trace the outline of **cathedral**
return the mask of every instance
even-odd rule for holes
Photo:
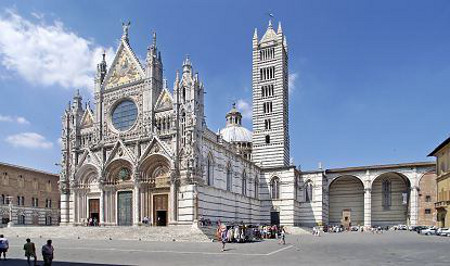
[[[111,66],[107,66],[105,58],[98,64],[94,85],[94,107],[84,103],[78,92],[62,115],[62,170],[60,176],[61,202],[61,225],[84,225],[91,218],[103,226],[133,226],[146,221],[155,226],[178,225],[196,225],[200,219],[208,219],[214,222],[257,224],[279,224],[289,226],[312,226],[320,224],[370,225],[407,224],[419,224],[421,184],[433,179],[434,163],[414,163],[302,171],[290,163],[288,64],[288,47],[286,37],[280,23],[275,30],[270,20],[262,37],[255,29],[252,46],[252,69],[253,127],[252,131],[242,126],[242,116],[235,106],[225,115],[224,128],[216,133],[208,128],[204,114],[204,85],[194,70],[190,58],[184,60],[171,89],[163,78],[162,54],[158,51],[155,33],[146,55],[145,62],[141,62],[131,48],[128,35],[129,23],[123,25],[123,33]]]

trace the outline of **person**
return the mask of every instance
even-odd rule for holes
[[[27,257],[27,262],[29,266],[30,264],[30,257],[33,257],[34,259],[34,265],[37,265],[37,259],[35,245],[28,237],[26,240],[26,242],[24,245],[25,257]]]
[[[54,249],[52,245],[52,240],[47,240],[47,244],[43,245],[42,248],[42,254],[44,261],[44,265],[47,266],[51,266],[54,256]]]
[[[280,244],[286,245],[285,244],[285,237],[286,233],[284,227],[281,228],[280,237]]]
[[[0,260],[1,258],[2,253],[3,255],[4,260],[6,260],[6,252],[8,251],[9,247],[9,242],[7,238],[6,239],[2,233],[0,236]]]
[[[221,234],[222,250],[220,251],[224,252],[225,251],[225,247],[227,240],[228,236],[228,232],[226,231],[228,231],[225,225],[221,225]]]

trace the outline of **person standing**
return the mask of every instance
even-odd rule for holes
[[[30,264],[30,257],[33,257],[34,259],[34,265],[37,265],[37,260],[35,244],[28,238],[27,240],[26,238],[26,242],[24,245],[25,257],[27,257],[27,262],[29,266]]]
[[[8,251],[9,247],[9,242],[7,238],[6,239],[2,233],[0,236],[0,260],[1,258],[2,253],[3,255],[4,260],[6,260],[6,252]]]
[[[225,250],[225,246],[228,238],[228,231],[225,225],[221,225],[221,236],[222,248],[222,252],[226,251]]]
[[[285,237],[286,233],[284,227],[281,229],[280,240],[280,244],[286,245],[285,244]]]
[[[47,266],[51,266],[54,256],[54,249],[52,245],[52,240],[47,240],[47,244],[43,245],[42,248],[42,254],[44,261],[44,265]]]

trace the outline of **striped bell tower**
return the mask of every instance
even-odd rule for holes
[[[253,38],[253,53],[252,76],[253,98],[253,161],[258,165],[264,168],[288,166],[290,159],[289,123],[288,118],[288,53],[287,44],[280,22],[276,33],[270,20],[269,24],[264,36],[259,40],[256,28]]]

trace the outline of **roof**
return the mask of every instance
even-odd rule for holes
[[[220,134],[223,139],[229,142],[252,142],[252,132],[244,127],[239,125],[230,125],[220,130]]]
[[[396,164],[376,165],[365,166],[351,167],[342,168],[326,169],[325,172],[328,173],[337,173],[344,172],[359,171],[363,170],[384,169],[401,168],[412,167],[429,166],[431,167],[436,165],[437,164],[433,161],[429,161],[431,162],[422,162],[404,163]]]
[[[0,166],[4,166],[8,167],[17,168],[23,170],[34,172],[35,172],[47,175],[52,175],[58,177],[60,176],[57,174],[44,171],[28,167],[16,165],[2,162],[0,162]]]
[[[445,146],[450,143],[450,138],[449,136],[446,140],[439,145],[429,154],[427,155],[430,156],[435,156],[435,154],[439,151]]]

